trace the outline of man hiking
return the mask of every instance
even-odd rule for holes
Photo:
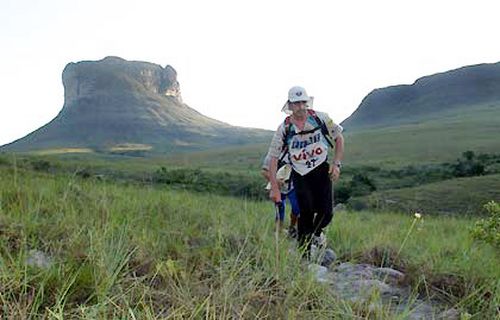
[[[288,163],[283,163],[281,167],[277,170],[276,179],[280,188],[281,202],[275,204],[277,210],[276,215],[276,223],[279,230],[283,229],[284,225],[286,206],[286,198],[288,198],[291,207],[290,220],[290,224],[288,228],[288,235],[292,238],[296,238],[298,233],[297,228],[297,223],[300,212],[292,181],[291,180],[291,165]],[[262,174],[267,181],[269,181],[269,174],[270,156],[266,155],[262,165]],[[266,187],[267,191],[271,189],[271,185],[269,182]]]
[[[279,203],[281,199],[280,189],[276,177],[277,167],[280,155],[287,156],[292,168],[291,178],[293,182],[300,210],[298,225],[298,237],[300,245],[304,248],[305,257],[309,256],[311,241],[319,241],[323,230],[331,221],[333,212],[332,193],[332,180],[335,181],[339,178],[344,148],[344,139],[342,135],[342,127],[334,123],[326,113],[312,111],[313,97],[308,96],[304,88],[296,86],[291,88],[288,93],[288,99],[281,110],[290,115],[279,126],[272,139],[268,153],[270,157],[269,174],[269,180],[271,185],[270,198],[275,203]],[[334,158],[328,161],[328,146],[334,149]]]

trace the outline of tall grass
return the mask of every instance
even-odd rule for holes
[[[185,318],[227,319],[240,318],[352,318],[389,317],[387,309],[375,314],[366,306],[353,305],[336,297],[327,287],[316,282],[292,244],[285,238],[274,239],[274,212],[271,204],[224,197],[217,197],[155,187],[79,178],[74,175],[47,175],[10,166],[0,166],[0,315],[7,319],[48,317],[57,319],[70,318],[128,318],[132,319]],[[401,244],[413,220],[410,215],[359,213],[338,213],[328,231],[330,244],[344,260],[392,264],[408,273],[412,285],[441,294],[453,305],[476,316],[495,316],[499,293],[499,255],[489,247],[473,243],[467,236],[468,219],[424,218],[423,225],[417,224],[402,247]],[[27,265],[26,259],[35,248],[51,257],[51,266],[45,269]],[[456,292],[441,292],[451,286],[438,286],[451,279],[455,280]],[[401,248],[397,258],[389,254]],[[382,253],[377,261],[376,252]],[[385,263],[383,253],[388,253]]]
[[[470,229],[474,224],[473,217],[462,217],[424,216],[419,220],[411,214],[389,213],[374,213],[368,212],[341,212],[337,214],[329,231],[329,238],[340,255],[345,259],[372,263],[376,265],[394,267],[405,272],[407,276],[407,282],[423,293],[429,293],[460,308],[464,308],[479,315],[489,314],[497,316],[499,311],[496,307],[500,298],[500,253],[493,247],[474,242],[470,235]]]

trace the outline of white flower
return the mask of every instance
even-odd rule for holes
[[[417,212],[417,213],[414,214],[414,215],[416,219],[420,219],[422,216],[422,214],[421,214]]]

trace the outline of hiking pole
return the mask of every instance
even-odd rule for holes
[[[275,205],[275,254],[276,274],[276,278],[278,278],[279,264],[279,242],[280,222],[280,214],[279,210],[280,208],[281,202],[276,202]]]
[[[334,213],[335,205],[335,198],[334,189],[335,183],[333,180],[332,182],[331,194],[332,202],[332,212],[334,215],[335,211]]]

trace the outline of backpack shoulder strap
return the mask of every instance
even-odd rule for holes
[[[291,129],[292,124],[290,115],[285,118],[283,125],[284,127],[284,133],[282,137],[283,143],[282,149],[282,153],[279,159],[278,158],[279,165],[284,163],[284,159],[288,154],[288,144],[290,140],[294,134]]]
[[[307,109],[308,113],[308,115],[312,117],[320,128],[321,128],[321,131],[330,147],[333,148],[334,148],[334,146],[332,142],[332,137],[331,137],[327,127],[326,126],[326,125],[319,117],[314,110],[310,109]]]
[[[292,125],[291,118],[290,116],[287,116],[284,121],[284,131],[283,140],[284,146],[287,145],[290,139],[294,134],[291,129]]]

